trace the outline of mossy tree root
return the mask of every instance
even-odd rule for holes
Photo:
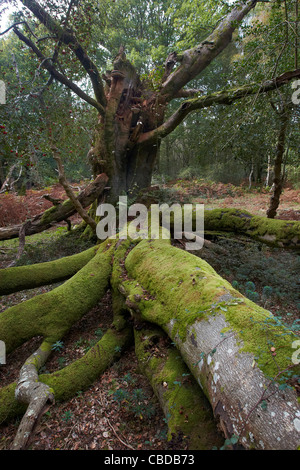
[[[204,226],[206,231],[228,231],[243,234],[249,236],[254,239],[274,247],[295,249],[300,250],[300,221],[290,221],[275,219],[270,219],[266,217],[255,216],[246,211],[235,209],[225,209],[204,210]]]
[[[73,324],[93,308],[106,292],[109,282],[114,242],[108,240],[100,245],[96,254],[85,266],[63,284],[49,292],[34,297],[10,308],[1,313],[0,320],[0,339],[5,342],[7,354],[34,336],[42,336],[44,340],[50,343],[54,343],[62,338]]]
[[[300,338],[282,324],[269,312],[258,306],[233,289],[231,285],[223,279],[203,260],[187,252],[173,247],[165,240],[144,240],[131,250],[124,262],[128,277],[121,282],[120,289],[126,296],[127,304],[140,320],[154,323],[162,328],[176,345],[182,357],[210,402],[215,416],[219,419],[227,437],[239,436],[239,443],[246,448],[267,449],[297,449],[300,441],[300,407],[295,389],[288,385],[289,374],[299,374],[299,367],[293,363],[293,342]]]
[[[182,359],[178,350],[171,343],[169,339],[161,329],[150,325],[135,330],[135,350],[141,370],[148,379],[159,401],[168,425],[168,440],[175,443],[181,442],[182,447],[191,450],[211,450],[214,446],[220,447],[224,444],[224,439],[219,432],[209,402],[201,390]]]
[[[105,332],[101,340],[94,345],[82,358],[78,359],[62,369],[50,374],[40,374],[37,379],[51,391],[56,402],[61,402],[71,399],[77,392],[85,390],[95,382],[107,368],[120,358],[124,353],[133,340],[132,328],[127,326],[121,329],[112,328]],[[0,389],[0,423],[7,422],[20,415],[26,412],[27,405],[17,400],[15,395],[17,384],[12,383]]]
[[[0,295],[6,295],[26,289],[30,289],[58,282],[64,281],[74,275],[92,259],[96,253],[97,247],[93,247],[80,253],[76,254],[52,261],[30,265],[13,267],[2,269],[0,271]]]

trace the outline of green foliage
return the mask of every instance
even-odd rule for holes
[[[48,75],[30,49],[17,40],[12,32],[1,38],[0,74],[7,84],[8,104],[0,109],[0,123],[5,126],[0,133],[0,183],[15,162],[15,177],[23,170],[19,188],[23,192],[27,181],[36,185],[56,183],[57,177],[51,151],[49,135],[60,142],[67,178],[76,181],[91,174],[85,157],[93,138],[93,129],[97,114],[57,82],[47,86]],[[233,5],[230,1],[205,0],[152,0],[145,3],[134,0],[100,1],[83,0],[75,3],[67,23],[100,71],[110,69],[121,44],[124,46],[127,56],[152,90],[159,90],[165,61],[169,53],[194,47],[206,38]],[[255,181],[262,181],[265,175],[268,155],[273,155],[277,123],[271,106],[266,105],[266,98],[246,99],[230,107],[230,115],[226,106],[202,111],[201,116],[191,115],[161,145],[158,174],[174,178],[180,171],[184,177],[203,175],[218,181],[239,183],[248,176],[253,164]],[[202,89],[209,93],[241,82],[265,80],[295,67],[295,0],[259,4],[235,35],[235,41],[219,56],[189,86]],[[86,92],[92,92],[85,79],[85,72],[68,47],[56,44],[43,26],[38,23],[24,7],[17,9],[11,21],[28,21],[32,34],[23,24],[18,27],[34,41],[33,33],[48,38],[37,43],[46,58],[57,52],[60,66],[68,78],[82,85]],[[291,122],[288,163],[291,179],[298,183],[298,168],[299,114]],[[69,5],[67,0],[46,5],[49,10],[63,25]],[[178,100],[169,103],[168,113],[173,113],[178,106]],[[272,93],[272,99],[277,104],[277,93]],[[290,88],[286,87],[285,95],[290,96]],[[43,89],[43,99],[38,98]]]
[[[149,402],[149,400],[142,389],[135,388],[131,391],[123,388],[118,388],[112,395],[115,401],[118,403],[119,407],[125,409],[127,413],[132,414],[136,417],[142,418],[151,419],[156,413],[156,409],[152,402]]]
[[[73,413],[69,410],[67,410],[63,415],[62,420],[67,423],[67,422],[71,421],[73,417]]]
[[[60,352],[63,348],[64,347],[64,343],[61,341],[56,341],[52,346],[52,348],[51,349],[56,352]]]

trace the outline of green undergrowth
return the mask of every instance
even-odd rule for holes
[[[249,242],[249,240],[227,238],[223,236],[214,241],[222,250],[205,249],[200,253],[201,258],[206,260],[220,275],[228,280],[232,285],[236,289],[249,299],[280,317],[283,317],[290,325],[300,318],[300,291],[299,287],[300,257],[299,253],[284,250],[277,248],[272,248],[256,242]]]

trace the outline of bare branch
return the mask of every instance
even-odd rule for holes
[[[94,232],[96,231],[96,227],[97,225],[94,219],[92,219],[83,207],[78,199],[74,193],[66,178],[62,161],[58,150],[56,146],[52,143],[51,149],[52,149],[54,159],[57,163],[59,175],[59,181],[65,190],[65,191],[75,208],[78,213],[87,224],[91,227]]]
[[[0,32],[0,36],[5,34],[12,29],[19,25],[24,24],[25,24],[28,29],[33,36],[37,39],[37,37],[32,30],[26,21],[19,21],[21,22],[17,22],[8,27],[7,29],[2,32]]]
[[[183,52],[180,58],[181,65],[169,75],[163,83],[160,94],[163,97],[168,101],[173,98],[183,87],[193,79],[209,65],[215,57],[219,55],[228,45],[232,38],[233,33],[243,19],[255,6],[257,2],[256,0],[249,0],[239,4],[222,20],[211,34],[202,42],[195,47]],[[174,59],[169,66],[174,67]]]
[[[96,66],[89,57],[70,30],[63,29],[35,0],[20,0],[39,20],[42,24],[62,42],[67,45],[69,45],[88,74],[92,83],[96,99],[102,106],[105,106],[106,100],[102,79]],[[72,5],[71,1],[70,8]]]
[[[43,53],[37,47],[35,44],[15,27],[14,31],[17,36],[34,51],[37,56],[41,61],[44,68],[48,70],[54,78],[66,86],[70,89],[81,98],[85,101],[90,104],[98,110],[100,114],[104,115],[105,113],[103,106],[98,102],[92,98],[88,95],[74,83],[64,75],[55,68],[51,62],[51,59],[44,57]]]

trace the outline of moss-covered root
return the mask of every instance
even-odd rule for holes
[[[121,282],[130,308],[139,315],[140,319],[160,326],[175,343],[185,362],[211,403],[215,416],[219,418],[228,436],[239,436],[239,442],[246,448],[286,450],[297,449],[300,443],[300,406],[295,389],[290,386],[290,377],[294,374],[299,374],[299,367],[294,363],[295,348],[299,338],[269,312],[255,304],[231,287],[229,282],[220,277],[205,261],[185,251],[177,249],[164,241],[154,240],[144,240],[131,250],[124,262],[128,277]]]
[[[77,392],[86,390],[111,364],[119,359],[133,339],[131,328],[127,327],[120,331],[113,328],[107,331],[98,343],[94,346],[82,357],[59,371],[49,374],[42,374],[38,376],[39,381],[47,386],[52,390],[56,402],[71,399]],[[17,401],[15,397],[16,383],[13,383],[0,389],[0,423],[7,422],[24,413],[26,409],[26,405]]]
[[[5,342],[7,354],[33,336],[42,336],[44,340],[53,343],[60,339],[78,319],[93,308],[104,294],[108,286],[111,272],[111,260],[113,252],[114,242],[109,240],[100,245],[96,255],[77,273],[63,284],[49,292],[35,297],[5,310],[0,317],[0,339]]]
[[[63,281],[71,277],[87,264],[94,256],[97,250],[96,246],[77,254],[48,262],[31,265],[14,267],[2,269],[0,271],[0,295],[6,295],[26,289],[30,289]]]
[[[16,400],[29,405],[22,419],[12,445],[11,450],[21,450],[27,447],[33,432],[38,422],[43,414],[54,401],[53,390],[47,385],[39,381],[38,375],[38,371],[44,364],[51,353],[51,344],[43,342],[36,352],[29,357],[21,369],[15,393]]]
[[[210,231],[228,231],[243,234],[251,237],[254,239],[272,246],[288,248],[300,250],[300,221],[290,221],[275,219],[269,219],[265,217],[251,215],[249,212],[236,209],[225,209],[204,210],[204,222],[205,230]]]
[[[154,327],[135,331],[135,350],[139,363],[140,368],[150,382],[164,412],[168,427],[168,440],[175,443],[181,442],[182,447],[191,450],[211,450],[214,446],[221,447],[224,441],[217,429],[210,404],[181,358],[179,351],[171,345],[169,340],[162,330]]]

